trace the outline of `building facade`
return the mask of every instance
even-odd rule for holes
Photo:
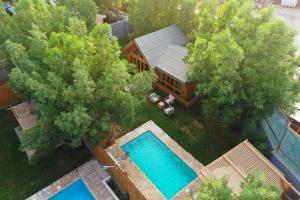
[[[173,25],[149,34],[139,37],[134,40],[127,45],[124,50],[129,62],[135,64],[138,71],[145,71],[154,70],[158,78],[155,84],[156,87],[165,93],[173,95],[176,99],[178,101],[187,107],[191,107],[199,98],[197,97],[195,92],[196,88],[196,83],[188,80],[187,75],[189,67],[184,61],[188,51],[186,47],[188,40],[185,35],[177,26]]]

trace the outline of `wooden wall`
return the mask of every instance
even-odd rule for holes
[[[118,167],[114,168],[111,168],[110,171],[112,175],[127,193],[129,194],[130,200],[146,200],[146,199],[142,194],[129,179],[125,173]],[[94,147],[93,151],[98,160],[103,164],[107,166],[115,166],[115,163],[110,156],[106,153],[104,149],[99,146],[95,146],[97,147]]]
[[[165,72],[156,67],[155,70],[154,70],[158,77],[157,83],[153,85],[156,86],[156,87],[166,93],[171,94],[180,102],[184,104],[186,107],[190,107],[195,104],[198,100],[198,99],[199,98],[195,97],[196,83],[195,82],[183,83]],[[149,64],[147,61],[139,51],[138,47],[137,46],[133,41],[124,51],[127,56],[128,61],[136,65],[138,71],[147,71],[150,69]]]
[[[16,103],[20,101],[20,100],[7,85],[8,84],[3,84],[1,85],[0,86],[0,108],[4,108]]]

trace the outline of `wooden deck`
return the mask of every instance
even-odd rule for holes
[[[190,195],[197,191],[203,179],[203,177],[199,170],[204,166],[190,154],[187,152],[170,137],[152,121],[150,121],[125,135],[117,140],[115,144],[105,150],[106,152],[120,169],[127,177],[139,191],[144,197],[146,199],[151,199],[160,200],[165,198],[152,182],[147,178],[144,174],[129,157],[122,159],[122,155],[126,154],[120,147],[125,144],[149,130],[161,140],[165,144],[176,154],[189,166],[198,174],[198,177],[174,196],[173,199],[177,200],[181,200],[186,198],[191,197]]]
[[[78,179],[81,178],[84,182],[93,195],[97,200],[117,200],[114,196],[106,187],[103,183],[103,179],[104,180],[109,177],[109,174],[103,169],[98,161],[94,160],[91,160],[79,167],[65,176],[56,181],[47,187],[41,190],[35,194],[25,200],[44,200],[48,199],[65,188],[65,187],[69,185]]]
[[[200,97],[194,97],[190,100],[188,101],[183,98],[174,92],[170,90],[165,87],[164,87],[157,83],[155,83],[155,87],[167,94],[170,94],[175,97],[176,100],[181,103],[187,108],[189,108],[196,104],[196,103],[200,101]]]

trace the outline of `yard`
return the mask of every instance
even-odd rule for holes
[[[209,125],[210,123],[205,121],[199,113],[200,105],[195,105],[192,109],[187,109],[179,104],[175,105],[176,110],[176,114],[170,118],[164,115],[162,111],[155,104],[145,103],[139,110],[135,118],[134,123],[127,126],[123,133],[124,134],[146,122],[152,120],[166,132],[170,136],[178,143],[189,152],[204,165],[209,163],[217,158],[239,143],[239,136],[234,136],[229,130],[225,129],[218,129],[211,125]]]
[[[62,147],[57,150],[46,158],[42,159],[36,163],[30,165],[24,152],[19,151],[19,141],[13,130],[13,128],[17,125],[13,115],[6,111],[0,111],[0,185],[0,200],[18,200],[24,199],[61,177],[70,171],[84,163],[90,159],[91,155],[86,148],[81,148],[73,150],[67,147]]]

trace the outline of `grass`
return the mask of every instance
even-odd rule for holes
[[[152,120],[166,132],[170,136],[178,143],[189,152],[204,165],[209,163],[217,158],[226,152],[237,144],[238,144],[238,137],[234,137],[230,131],[226,129],[220,129],[216,130],[216,128],[210,125],[210,123],[204,120],[200,113],[200,107],[199,105],[189,109],[184,108],[182,105],[175,105],[176,110],[176,114],[170,118],[164,115],[162,111],[155,105],[149,103],[145,103],[138,111],[134,122],[126,127],[124,133],[136,128],[147,121]]]
[[[28,197],[74,169],[87,161],[91,158],[91,154],[87,149],[83,147],[73,150],[65,146],[57,149],[46,158],[42,159],[36,163],[30,165],[25,153],[19,151],[19,141],[13,129],[17,125],[15,119],[10,112],[4,111],[0,111],[0,185],[0,200],[20,200]]]

